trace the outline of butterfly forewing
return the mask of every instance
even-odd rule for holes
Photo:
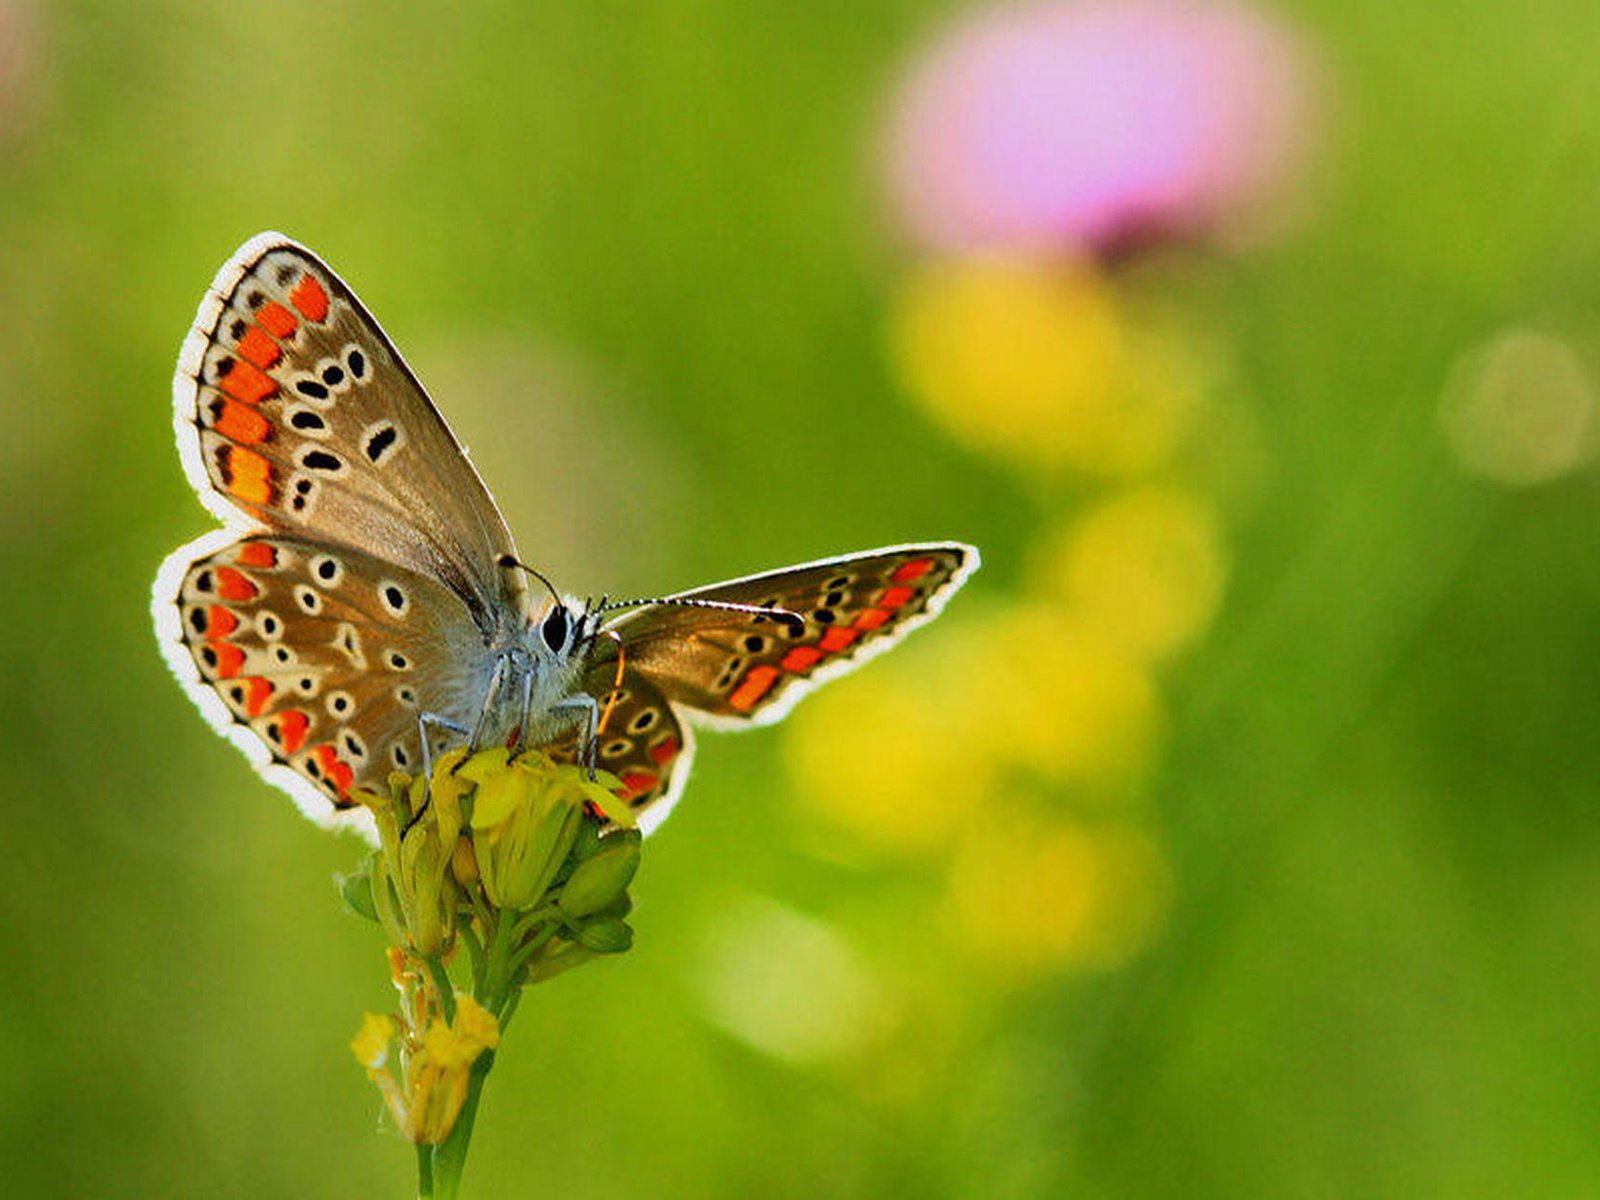
[[[684,593],[679,597],[789,610],[803,618],[803,627],[781,619],[706,608],[652,605],[622,620],[614,627],[623,641],[625,680],[645,674],[673,701],[726,726],[760,724],[779,718],[809,689],[854,667],[932,616],[978,563],[974,549],[960,543],[932,543],[889,548],[757,575]],[[614,661],[616,653],[601,643],[597,658]]]
[[[438,579],[471,603],[480,619],[496,603],[515,605],[524,583],[494,564],[512,549],[511,538],[490,496],[436,409],[386,336],[345,283],[309,251],[278,235],[264,234],[247,243],[221,271],[203,302],[180,358],[174,393],[179,440],[196,489],[223,519],[353,547]]]
[[[176,434],[186,470],[201,500],[228,525],[169,556],[156,581],[154,610],[163,652],[204,715],[311,815],[323,819],[357,804],[364,789],[382,793],[391,770],[418,771],[426,755],[480,728],[495,740],[559,734],[551,752],[604,767],[647,830],[662,820],[684,785],[692,755],[691,722],[743,727],[775,720],[812,687],[857,665],[933,615],[978,564],[975,549],[955,542],[911,545],[846,556],[697,589],[674,598],[782,610],[782,615],[658,603],[641,608],[573,649],[566,630],[538,624],[505,522],[456,440],[393,346],[350,289],[318,257],[280,235],[264,233],[243,246],[217,275],[180,354],[174,389]],[[594,699],[600,726],[592,746],[564,715],[588,709],[567,691],[575,685]]]
[[[295,773],[323,802],[349,807],[358,788],[384,793],[388,772],[420,766],[418,714],[429,712],[468,728],[493,663],[458,597],[433,580],[346,547],[266,535],[237,541],[176,564],[178,638],[193,664],[192,686],[212,690],[237,730],[254,738],[271,763]],[[429,725],[430,737],[444,727]]]

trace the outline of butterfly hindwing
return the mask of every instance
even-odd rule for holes
[[[513,552],[510,535],[489,494],[443,420],[382,330],[345,283],[315,255],[279,234],[262,234],[245,244],[222,269],[204,299],[180,356],[174,386],[176,432],[190,480],[210,509],[235,527],[271,528],[305,539],[348,545],[438,579],[482,610],[520,594],[522,580],[495,568],[500,555]]]
[[[685,783],[693,755],[693,736],[663,692],[646,674],[625,671],[621,684],[616,681],[615,658],[605,661],[593,661],[586,676],[586,685],[597,697],[602,718],[595,749],[598,766],[621,780],[620,796],[634,809],[641,827],[648,832],[664,819]]]
[[[722,727],[742,727],[775,721],[816,685],[854,668],[933,616],[979,563],[975,548],[959,543],[929,543],[887,548],[752,576],[684,593],[677,597],[785,609],[804,617],[803,627],[783,620],[721,610],[660,604],[642,609],[614,625],[624,645],[625,679],[648,676],[673,703],[685,707],[694,718]],[[596,656],[604,662],[608,656],[603,642]]]
[[[418,715],[427,711],[467,728],[478,713],[472,698],[481,692],[494,665],[461,599],[434,580],[349,548],[269,535],[235,540],[214,534],[170,557],[157,584],[163,651],[210,720],[238,743],[315,817],[352,806],[359,787],[383,793],[390,770],[414,771],[421,764]],[[429,725],[430,740],[445,727]]]

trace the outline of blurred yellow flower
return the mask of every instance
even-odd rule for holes
[[[1172,453],[1193,402],[1196,385],[1169,341],[1126,322],[1110,285],[1085,264],[974,257],[931,264],[910,275],[898,295],[890,326],[891,358],[904,386],[959,438],[980,449],[1033,469],[1068,469],[1099,476],[1120,476],[1156,467]]]
[[[1210,506],[1195,496],[1173,488],[1143,486],[1114,497],[1086,515],[1059,528],[1037,555],[1036,570],[1044,594],[1064,602],[1072,616],[1094,634],[1141,661],[1159,661],[1193,643],[1213,621],[1222,597],[1226,569],[1217,518]]]
[[[961,835],[978,809],[1003,799],[1019,779],[1070,787],[1082,799],[1124,798],[1144,776],[1151,763],[1161,726],[1160,700],[1146,668],[1115,647],[1109,647],[1050,607],[1036,605],[994,612],[946,632],[943,642],[835,686],[796,712],[784,745],[801,797],[832,824],[876,846],[922,853],[942,851]]]
[[[1162,724],[1160,697],[1146,668],[1056,607],[1032,603],[963,630],[961,639],[951,639],[950,654],[962,662],[961,674],[972,683],[963,699],[970,727],[981,732],[980,753],[1005,763],[1013,773],[1071,787],[1087,796],[1124,795],[1143,778],[1152,762]]]
[[[1147,946],[1161,924],[1171,896],[1168,870],[1156,843],[1140,830],[1124,825],[1097,827],[1061,822],[1058,818],[1047,824],[1031,823],[1009,829],[992,826],[965,842],[950,879],[951,925],[969,956],[980,966],[1023,978],[1059,970],[1108,970],[1118,967]]]
[[[926,852],[944,847],[973,808],[992,793],[996,763],[981,752],[969,722],[970,703],[958,686],[927,686],[914,669],[897,671],[887,665],[839,683],[797,711],[791,721],[785,745],[789,765],[803,797],[833,825],[880,847]]]

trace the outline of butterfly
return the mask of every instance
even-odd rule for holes
[[[164,657],[206,719],[315,820],[371,829],[359,792],[385,793],[390,772],[423,773],[451,745],[554,746],[611,774],[646,832],[661,822],[682,792],[693,753],[693,727],[742,728],[775,722],[814,687],[859,665],[935,615],[980,563],[976,548],[955,541],[901,545],[807,563],[645,601],[585,603],[559,593],[521,561],[495,502],[421,384],[353,291],[319,258],[281,234],[263,233],[245,243],[216,274],[180,352],[174,382],[174,432],[186,475],[202,502],[225,525],[168,555],[154,583],[153,614]]]

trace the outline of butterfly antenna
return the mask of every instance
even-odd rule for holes
[[[506,568],[515,568],[520,569],[540,581],[549,592],[554,602],[558,605],[563,603],[562,599],[553,584],[539,571],[520,561],[510,554],[503,554],[497,561],[497,565]]]
[[[615,609],[653,605],[692,607],[743,613],[759,618],[772,618],[782,621],[798,630],[804,630],[805,619],[799,614],[787,609],[710,600],[690,597],[668,597],[664,598],[643,598],[608,602],[601,605],[594,611],[598,615]]]

